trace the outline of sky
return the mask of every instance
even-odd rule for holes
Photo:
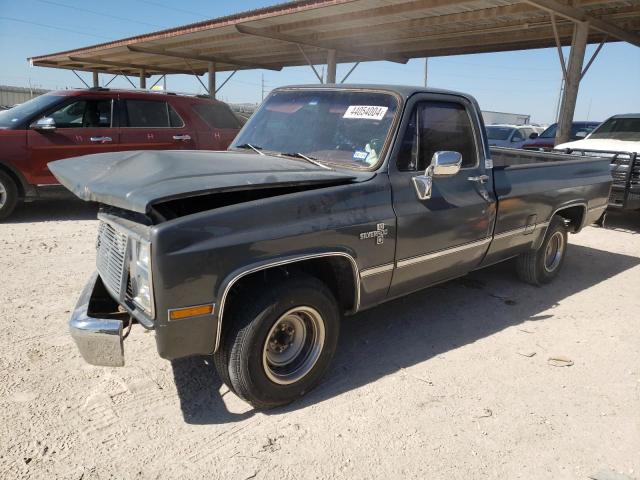
[[[114,40],[271,5],[278,0],[240,0],[228,1],[196,0],[108,0],[90,2],[75,0],[0,0],[0,84],[18,86],[35,86],[50,89],[84,86],[71,71],[29,66],[27,58]],[[562,73],[556,49],[537,49],[525,51],[431,58],[429,62],[429,86],[461,91],[476,96],[483,110],[530,114],[534,123],[552,123],[555,119]],[[576,120],[603,120],[614,114],[640,112],[640,48],[624,43],[606,44],[582,83],[575,115]],[[309,66],[285,68],[280,72],[261,70],[239,71],[219,93],[219,98],[233,103],[254,103],[261,101],[263,80],[266,92],[275,87],[289,84],[318,83]],[[362,62],[349,78],[349,82],[424,85],[424,59],[413,59],[405,65],[386,62]],[[175,75],[167,77],[167,90],[204,94],[204,89],[193,76]],[[109,87],[132,88],[123,78],[117,78]],[[337,75],[339,81],[352,64],[339,64]],[[91,84],[91,73],[80,73],[87,83]],[[219,73],[218,86],[226,77],[228,73]],[[595,49],[595,45],[587,48],[587,59]],[[100,81],[112,79],[105,75]],[[151,86],[155,77],[146,83]]]

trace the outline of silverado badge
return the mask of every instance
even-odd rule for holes
[[[384,237],[388,236],[388,229],[386,229],[384,223],[380,223],[375,227],[377,227],[375,231],[364,232],[359,235],[361,240],[372,238],[376,238],[376,244],[380,245],[384,243]]]

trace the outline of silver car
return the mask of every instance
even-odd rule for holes
[[[537,137],[540,132],[538,127],[527,125],[520,126],[510,125],[489,125],[486,128],[489,145],[493,146],[511,148],[521,148],[525,142],[531,138]]]

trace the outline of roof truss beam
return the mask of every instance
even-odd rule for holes
[[[249,27],[249,26],[239,24],[234,26],[238,32],[243,34],[261,37],[299,45],[330,50],[336,50],[351,55],[366,58],[372,60],[385,60],[403,64],[407,63],[408,58],[395,54],[389,54],[381,53],[379,56],[366,50],[355,49],[345,49],[340,46],[331,43],[315,42],[312,40],[308,40],[262,28]]]
[[[187,59],[207,62],[222,63],[252,68],[258,68],[277,71],[281,71],[282,67],[276,67],[254,62],[244,62],[240,60],[236,60],[228,56],[224,55],[207,56],[168,51],[166,50],[148,47],[143,47],[130,45],[126,48],[132,52],[149,54],[174,58]]]
[[[194,74],[194,72],[186,70],[162,67],[160,66],[126,63],[128,62],[117,62],[93,58],[78,57],[70,56],[69,59],[73,61],[82,63],[86,65],[95,64],[108,66],[129,68],[143,70],[166,73]]]
[[[640,35],[624,30],[609,22],[589,15],[582,10],[553,0],[523,0],[527,3],[538,7],[549,12],[563,17],[576,22],[585,22],[590,24],[592,28],[606,34],[618,39],[632,44],[636,46],[640,46]]]

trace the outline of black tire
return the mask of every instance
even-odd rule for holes
[[[287,404],[302,396],[317,385],[328,368],[335,352],[339,333],[340,317],[337,301],[325,284],[314,277],[300,274],[284,280],[247,301],[237,303],[237,307],[226,318],[220,347],[214,355],[214,363],[221,379],[240,397],[258,409],[266,409]],[[280,367],[272,366],[268,359],[278,355],[288,355],[288,347],[292,349],[289,353],[299,352],[290,363]],[[287,337],[285,330],[289,329],[291,320],[302,328],[292,329],[294,333]],[[286,337],[281,343],[271,341],[279,335]],[[299,335],[299,331],[313,333]],[[274,349],[283,349],[277,353]]]
[[[15,182],[9,175],[2,171],[0,171],[0,221],[4,220],[12,214],[18,202],[18,188]]]
[[[517,259],[517,271],[519,278],[523,281],[532,285],[539,286],[549,283],[558,275],[564,262],[568,245],[567,241],[568,235],[564,219],[558,216],[554,216],[551,221],[548,228],[544,239],[541,245],[537,250],[533,250],[520,255]],[[556,248],[557,242],[561,242],[560,247]]]

